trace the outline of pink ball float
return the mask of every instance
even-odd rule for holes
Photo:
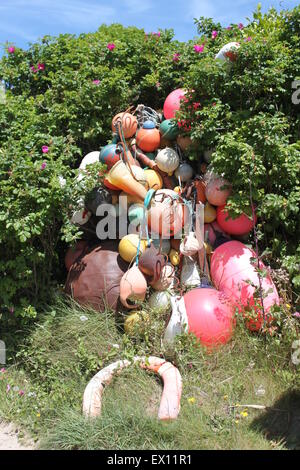
[[[225,204],[227,200],[231,193],[232,188],[229,182],[222,178],[213,178],[208,181],[206,186],[205,193],[207,199],[210,204],[217,206],[221,206]]]
[[[254,221],[245,214],[244,213],[234,219],[230,217],[228,212],[225,208],[225,204],[217,208],[217,221],[222,230],[227,233],[233,235],[247,235],[253,228],[257,220],[256,215]]]
[[[257,263],[253,265],[250,258],[256,258],[255,252],[239,241],[229,241],[218,247],[214,252],[211,259],[211,278],[216,288],[225,294],[230,300],[233,306],[242,314],[247,318],[247,310],[254,308],[254,318],[247,319],[247,327],[253,331],[257,331],[262,327],[264,322],[260,298],[254,299],[255,290],[259,287],[259,278],[256,269]],[[268,314],[272,306],[279,303],[279,297],[275,286],[270,276],[268,275],[261,278],[263,297],[264,295],[263,303],[266,315],[266,319],[268,323],[272,320],[271,316]],[[264,264],[260,262],[259,269],[266,269]]]
[[[197,288],[190,291],[184,295],[184,299],[188,321],[188,328],[189,332],[194,334],[200,340],[201,344],[209,348],[213,348],[227,343],[232,337],[234,326],[234,311],[231,305],[224,295],[215,289],[209,288]]]
[[[176,89],[168,95],[165,101],[163,109],[163,112],[165,119],[170,119],[174,118],[176,113],[180,108],[181,102],[184,98],[186,93],[186,91],[182,89]]]

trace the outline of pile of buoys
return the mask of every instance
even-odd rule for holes
[[[166,336],[169,341],[175,331],[187,331],[195,335],[206,348],[218,347],[230,340],[234,332],[236,311],[246,318],[246,324],[252,330],[260,330],[263,325],[272,321],[271,307],[279,303],[278,294],[269,274],[261,279],[259,272],[265,266],[260,262],[255,266],[250,261],[257,256],[255,252],[241,243],[257,224],[255,210],[234,216],[230,210],[230,198],[234,196],[234,185],[223,176],[214,173],[212,162],[216,149],[212,147],[204,151],[198,164],[191,163],[188,158],[189,149],[196,149],[188,130],[179,126],[178,111],[190,100],[188,91],[180,88],[168,94],[163,107],[163,115],[143,105],[118,113],[112,120],[112,139],[98,151],[88,153],[80,163],[78,181],[86,177],[89,166],[100,162],[105,166],[101,172],[103,183],[81,198],[71,220],[85,233],[83,239],[67,252],[65,263],[69,273],[65,290],[78,301],[102,309],[104,304],[112,308],[126,310],[125,331],[128,335],[151,322],[151,311],[156,311],[170,321]],[[100,208],[113,204],[113,210],[107,211],[115,223],[122,220],[122,229],[111,231],[116,241],[113,248],[110,241],[100,240],[95,248],[91,243],[92,233],[99,235],[98,224],[106,219],[98,215]],[[223,47],[216,58],[228,62],[236,60],[239,43],[230,43]],[[263,292],[263,302],[257,295],[258,287]],[[246,316],[251,309],[252,317]]]

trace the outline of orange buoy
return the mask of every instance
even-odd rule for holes
[[[137,118],[131,114],[127,112],[123,112],[119,113],[113,118],[112,123],[112,131],[117,133],[118,129],[118,123],[121,123],[122,127],[122,129],[125,139],[133,137],[135,135],[137,128],[138,125]]]

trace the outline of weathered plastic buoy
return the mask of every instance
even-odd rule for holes
[[[106,165],[108,169],[111,169],[115,163],[117,163],[120,159],[120,155],[121,153],[118,148],[116,144],[110,144],[103,147],[100,152],[99,158],[100,162]]]
[[[215,347],[227,343],[231,338],[233,333],[234,319],[234,310],[224,295],[215,289],[209,288],[197,288],[190,291],[184,295],[184,299],[188,321],[188,328],[189,332],[195,334],[203,345],[209,347]]]
[[[118,131],[118,123],[121,123],[122,127],[122,129],[125,139],[133,137],[136,132],[138,124],[137,119],[136,117],[129,113],[123,112],[119,113],[113,118],[112,123],[112,131],[114,132]]]
[[[205,194],[207,199],[209,203],[215,206],[220,206],[225,205],[227,200],[231,193],[232,189],[230,183],[223,178],[217,177],[211,177],[208,181],[206,185]]]
[[[179,164],[179,157],[177,153],[172,149],[168,147],[164,149],[159,151],[155,159],[155,161],[157,165],[160,170],[167,173],[171,173],[176,170]]]
[[[156,128],[155,124],[151,121],[146,121],[143,125],[143,127],[138,130],[136,138],[136,142],[139,148],[145,152],[153,152],[159,147],[161,138],[159,130]]]
[[[134,259],[133,258],[137,255],[138,245],[141,253],[145,250],[147,245],[147,241],[145,240],[141,240],[140,245],[139,247],[139,236],[136,234],[128,234],[122,238],[119,244],[119,253],[123,260],[128,261],[126,262],[130,262]]]
[[[163,108],[163,113],[166,119],[171,119],[175,117],[176,113],[180,108],[181,102],[184,98],[186,93],[186,91],[182,89],[176,89],[168,95],[165,101]]]
[[[98,151],[95,151],[88,153],[82,160],[79,167],[81,170],[85,170],[87,166],[95,163],[99,163],[100,159],[100,152]]]
[[[237,52],[240,46],[241,45],[237,42],[230,42],[223,46],[220,50],[215,57],[215,58],[224,62],[227,61],[233,62],[236,60],[237,56]]]
[[[215,287],[227,295],[231,302],[246,318],[248,329],[258,331],[262,326],[264,321],[260,297],[254,298],[255,290],[259,291],[259,279],[257,271],[257,261],[253,264],[250,259],[256,259],[256,253],[241,242],[237,241],[228,241],[217,248],[214,252],[211,259],[211,277]],[[261,283],[263,298],[263,303],[266,315],[267,324],[271,319],[269,313],[271,307],[276,304],[279,304],[279,297],[276,288],[271,278],[268,274],[261,278]],[[247,310],[254,309],[255,316],[251,319],[247,319]],[[260,261],[259,270],[266,270],[265,265]]]
[[[147,289],[147,282],[143,274],[135,264],[124,274],[121,280],[120,285],[120,300],[123,306],[124,306],[128,309],[133,309],[138,306],[134,304],[128,304],[128,300],[132,301],[138,301],[142,302],[145,298]]]
[[[171,298],[170,294],[166,291],[153,291],[148,300],[149,307],[162,313],[166,313],[170,310],[171,306],[170,299]]]
[[[159,129],[162,136],[164,138],[168,140],[173,140],[177,137],[179,133],[179,129],[178,124],[174,121],[170,119],[166,119],[160,124],[160,128]]]
[[[181,231],[188,216],[188,210],[178,198],[178,195],[172,190],[163,189],[156,192],[152,200],[147,216],[148,226],[152,233],[162,235],[163,238],[173,236]]]
[[[177,418],[180,410],[180,404],[182,389],[182,383],[181,376],[177,368],[170,363],[161,358],[153,357],[139,357],[135,356],[132,363],[138,363],[142,369],[152,371],[161,376],[164,383],[164,386],[158,414],[159,420],[171,420]],[[86,417],[95,418],[101,414],[102,400],[103,391],[110,383],[115,375],[120,373],[123,369],[130,366],[132,362],[125,360],[119,360],[101,370],[89,382],[85,390],[83,398],[83,413]]]
[[[192,178],[193,174],[193,168],[187,163],[183,163],[179,165],[175,172],[175,175],[178,180],[180,177],[180,180],[183,184],[184,183],[188,181]]]
[[[166,264],[166,265],[162,267],[159,279],[154,282],[150,282],[151,287],[157,291],[164,291],[168,289],[172,283],[174,279],[174,269],[172,265],[170,264]]]
[[[234,219],[230,217],[228,212],[225,208],[225,205],[217,207],[217,221],[222,230],[227,233],[233,235],[245,235],[249,233],[253,229],[256,222],[256,216],[254,217],[254,221],[244,213]]]

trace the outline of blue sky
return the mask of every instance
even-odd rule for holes
[[[148,32],[155,31],[159,28],[174,28],[177,39],[182,40],[192,39],[196,34],[196,29],[193,21],[193,17],[206,16],[211,17],[225,25],[235,22],[245,22],[245,18],[250,16],[259,0],[231,0],[227,1],[213,0],[110,0],[109,2],[101,0],[0,0],[0,44],[9,41],[24,48],[28,42],[32,42],[47,34],[54,35],[61,33],[78,33],[95,31],[103,22],[108,24],[116,22],[126,25],[134,25],[144,29]],[[270,6],[274,6],[278,9],[295,7],[299,0],[261,0],[263,10],[266,11]]]

